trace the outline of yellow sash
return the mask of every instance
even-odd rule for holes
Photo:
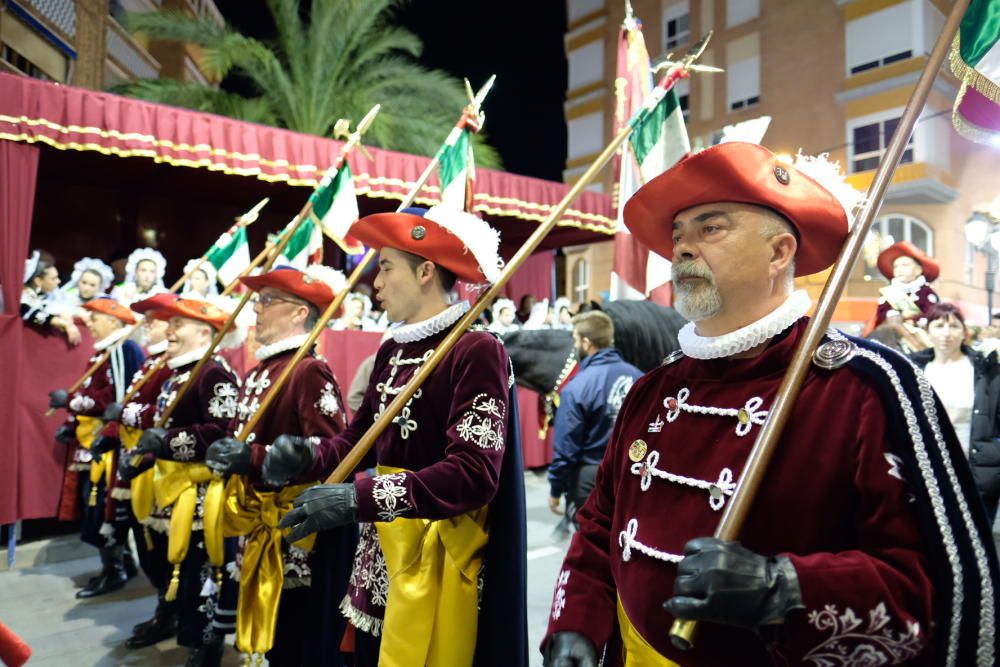
[[[624,660],[624,667],[680,667],[678,664],[668,659],[657,652],[636,629],[629,620],[619,597],[617,604],[617,616],[625,653]]]
[[[131,492],[131,503],[134,515],[141,523],[151,515],[154,499],[154,472],[152,468],[133,479],[130,484]],[[129,452],[137,445],[142,433],[142,429],[120,425],[119,432],[119,439],[124,449]]]
[[[114,472],[114,452],[108,452],[92,459],[90,470],[91,489],[89,499],[89,506],[96,506],[98,489],[98,484],[102,479],[109,480]],[[93,442],[100,433],[104,425],[100,418],[88,416],[77,416],[76,437],[81,446],[89,451]]]
[[[227,485],[223,528],[224,537],[246,535],[240,574],[240,591],[237,609],[236,646],[242,653],[263,654],[273,646],[277,615],[284,578],[283,570],[282,539],[291,529],[279,529],[277,523],[293,508],[292,501],[310,485],[291,486],[272,492],[261,492],[246,483],[242,476],[233,475]],[[294,544],[300,549],[311,550],[315,541],[314,534]]]
[[[193,527],[199,484],[208,483],[204,504],[204,540],[210,563],[219,568],[224,562],[222,531],[222,511],[224,499],[224,488],[222,480],[214,478],[209,468],[202,463],[184,463],[157,459],[154,481],[156,503],[160,508],[172,507],[168,537],[167,558],[174,568],[165,598],[168,602],[174,600],[179,586],[180,566],[187,554]]]
[[[478,578],[483,559],[482,552],[488,541],[487,511],[485,507],[461,516],[437,521],[398,518],[391,522],[375,524],[387,566],[389,585],[379,658],[379,667],[468,667],[474,659],[478,618]],[[390,474],[404,470],[378,465],[377,474]]]

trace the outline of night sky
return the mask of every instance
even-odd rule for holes
[[[398,23],[409,28],[422,38],[425,48],[420,62],[427,66],[444,70],[458,77],[468,77],[476,89],[494,72],[498,79],[484,106],[487,117],[485,129],[489,141],[499,150],[506,170],[520,174],[560,181],[566,152],[566,128],[563,113],[567,71],[564,49],[565,3],[561,0],[505,0],[501,2],[475,2],[451,0],[412,0],[401,11]],[[254,37],[267,38],[274,31],[264,0],[215,0],[230,25]],[[228,80],[224,87],[239,87]]]

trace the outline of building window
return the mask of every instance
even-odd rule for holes
[[[896,4],[876,12],[870,13],[848,22],[846,28],[846,68],[849,76],[913,57],[916,52],[913,27],[918,17],[918,13],[925,10],[920,4],[909,1]]]
[[[23,55],[16,51],[9,45],[5,43],[0,43],[0,59],[7,62],[28,76],[34,78],[42,80],[50,81],[53,79],[45,73]]]
[[[934,232],[925,222],[911,216],[900,214],[889,214],[877,218],[871,228],[869,240],[872,249],[871,253],[866,253],[865,270],[865,279],[869,280],[881,275],[877,267],[877,254],[898,241],[907,241],[929,255],[934,256]]]
[[[730,111],[740,110],[760,102],[760,63],[759,34],[754,33],[730,42],[726,45],[726,70],[727,104]]]
[[[726,21],[727,27],[732,27],[758,17],[760,9],[759,4],[759,0],[727,0],[726,5]]]
[[[573,301],[580,303],[587,301],[589,294],[589,266],[587,260],[583,258],[578,258],[573,265],[572,286]]]
[[[851,158],[851,172],[868,171],[877,167],[899,122],[899,118],[895,117],[882,120],[864,121],[850,127],[849,137]],[[914,136],[912,133],[902,156],[901,163],[912,163],[914,159]]]
[[[684,2],[676,2],[664,7],[664,48],[669,51],[689,42],[691,36],[690,25],[690,11],[689,2],[685,0]]]
[[[685,122],[687,122],[689,118],[690,79],[681,79],[674,84],[674,90],[678,98],[679,103]]]

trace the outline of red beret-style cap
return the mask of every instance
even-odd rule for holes
[[[84,309],[94,312],[102,313],[114,317],[127,324],[136,324],[136,319],[132,312],[125,306],[113,299],[106,297],[97,297],[83,304]]]
[[[819,272],[831,266],[839,254],[849,232],[849,221],[843,205],[823,186],[791,165],[780,160],[767,149],[757,144],[732,142],[718,145],[687,157],[662,174],[652,179],[629,199],[624,210],[624,222],[631,232],[652,251],[668,259],[673,255],[673,223],[677,213],[702,204],[729,202],[750,204],[770,208],[785,217],[797,231],[796,276],[803,276]]]
[[[885,277],[890,279],[894,278],[893,265],[894,261],[902,256],[908,256],[921,265],[926,282],[932,282],[940,275],[940,265],[935,260],[911,243],[904,241],[900,241],[890,246],[880,253],[877,262],[878,269]]]
[[[271,287],[296,296],[314,305],[323,312],[335,297],[334,291],[326,282],[296,268],[283,266],[261,275],[255,276],[241,277],[240,281],[252,290],[258,292],[265,287]]]
[[[197,320],[208,324],[217,330],[221,330],[231,315],[212,303],[197,299],[176,297],[171,301],[164,300],[157,308],[148,311],[150,316],[156,319],[168,320],[172,317],[180,317]]]

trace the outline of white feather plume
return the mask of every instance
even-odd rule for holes
[[[472,214],[444,205],[438,205],[429,209],[424,217],[432,221],[459,238],[476,260],[486,280],[494,284],[499,277],[503,262],[499,255],[500,234],[484,220]]]
[[[321,264],[311,264],[306,268],[305,273],[311,277],[324,283],[329,286],[335,295],[339,293],[346,287],[347,279],[343,272]]]
[[[856,212],[863,205],[865,195],[846,182],[846,175],[842,172],[838,161],[830,161],[828,152],[815,156],[804,155],[800,149],[796,155],[793,167],[801,173],[809,177],[830,193],[841,205],[846,213],[849,225],[853,226]]]

